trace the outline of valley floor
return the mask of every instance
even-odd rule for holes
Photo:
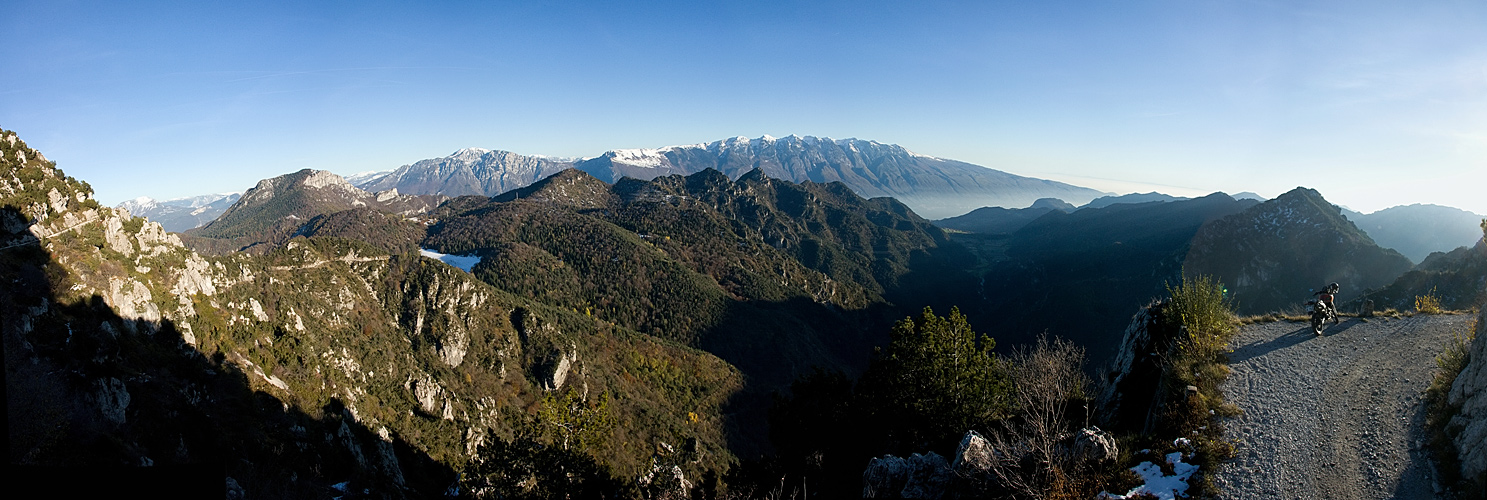
[[[1453,333],[1465,333],[1471,315],[1422,315],[1408,318],[1347,318],[1339,325],[1329,325],[1323,337],[1314,336],[1306,323],[1281,321],[1244,326],[1232,342],[1231,374],[1223,389],[1227,398],[1245,413],[1226,422],[1226,432],[1237,444],[1237,458],[1224,464],[1214,478],[1223,498],[1369,499],[1374,498],[1428,499],[1436,497],[1424,430],[1425,415],[1423,395],[1436,367],[1433,359]]]

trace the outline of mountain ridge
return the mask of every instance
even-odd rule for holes
[[[531,183],[572,166],[611,184],[626,176],[646,180],[671,174],[689,175],[712,167],[734,180],[758,167],[769,177],[799,182],[822,182],[841,181],[866,198],[893,195],[923,215],[941,217],[959,214],[984,205],[1025,207],[1040,198],[1057,198],[1083,203],[1105,193],[1050,180],[1025,177],[964,162],[918,154],[898,145],[858,139],[835,139],[793,135],[781,138],[766,136],[754,139],[737,137],[705,143],[648,148],[610,150],[595,156],[577,159],[560,159],[473,148],[462,149],[449,156],[424,160],[398,168],[393,172],[361,186],[369,190],[399,189],[402,193],[496,196]]]

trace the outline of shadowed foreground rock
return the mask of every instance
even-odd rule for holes
[[[1003,489],[1006,485],[1001,483],[994,468],[998,461],[1006,462],[1008,457],[996,449],[991,442],[975,431],[967,431],[956,450],[953,463],[933,452],[902,458],[890,455],[872,459],[863,474],[863,498],[939,499],[944,498],[982,498],[987,492]],[[1104,463],[1116,460],[1119,454],[1115,439],[1107,433],[1094,426],[1079,430],[1071,440],[1060,445],[1066,452],[1070,450],[1082,461]]]
[[[1487,488],[1487,335],[1482,334],[1487,327],[1487,310],[1479,314],[1475,339],[1471,346],[1469,363],[1456,379],[1449,395],[1449,404],[1461,407],[1460,413],[1448,423],[1448,432],[1453,434],[1461,465],[1461,473],[1464,478],[1473,479],[1479,487]]]

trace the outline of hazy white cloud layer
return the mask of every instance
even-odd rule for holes
[[[1367,212],[1401,204],[1436,203],[1487,214],[1487,6],[1481,2],[1045,2],[1018,4],[975,2],[805,2],[790,4],[663,2],[443,2],[433,5],[366,2],[270,6],[28,1],[11,2],[0,22],[0,126],[14,130],[69,172],[90,182],[106,204],[145,195],[160,199],[244,189],[262,178],[310,167],[346,173],[389,169],[471,146],[557,156],[592,156],[609,149],[690,144],[741,135],[858,137],[899,144],[917,152],[1119,192],[1155,190],[1180,195],[1251,191],[1270,197],[1298,186],[1314,187],[1334,202]]]

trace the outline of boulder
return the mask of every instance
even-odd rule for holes
[[[994,450],[990,442],[978,433],[974,431],[968,431],[957,448],[954,461],[951,467],[957,474],[966,475],[977,475],[990,469],[994,458]]]
[[[949,463],[945,458],[933,452],[922,454],[914,454],[906,459],[889,455],[871,460],[863,475],[864,481],[863,497],[870,498],[937,499],[943,497],[953,478]]]
[[[1097,427],[1092,426],[1084,428],[1075,436],[1074,449],[1075,455],[1084,461],[1104,464],[1116,461],[1119,457],[1119,452],[1116,440],[1113,436]]]

